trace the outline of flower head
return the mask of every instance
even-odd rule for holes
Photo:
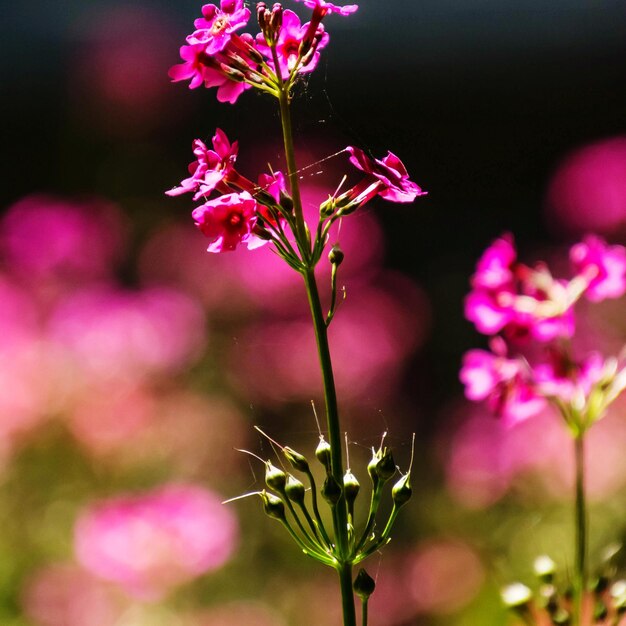
[[[465,394],[468,399],[475,401],[487,400],[490,409],[497,415],[502,417],[510,424],[514,424],[538,413],[545,406],[545,400],[534,390],[528,369],[523,361],[505,357],[502,344],[492,344],[496,351],[471,350],[465,354],[459,377],[465,386]]]
[[[418,196],[428,194],[415,183],[409,180],[407,171],[403,163],[397,156],[390,152],[382,159],[371,159],[361,150],[355,147],[349,146],[345,149],[350,155],[350,162],[360,170],[369,175],[362,185],[355,187],[356,196],[360,204],[367,202],[377,194],[389,201],[402,203],[411,202]]]
[[[579,243],[573,246],[570,251],[570,260],[576,272],[586,278],[588,285],[585,294],[588,299],[594,302],[598,302],[607,298],[620,298],[626,291],[626,250],[623,246],[617,245],[610,246],[602,239],[594,235],[588,235]]]
[[[317,65],[320,55],[319,51],[327,45],[329,38],[328,34],[324,31],[323,25],[319,24],[313,33],[314,39],[310,53],[306,54],[301,58],[301,46],[307,37],[311,36],[310,32],[309,23],[301,24],[300,19],[293,11],[285,10],[282,15],[282,24],[276,42],[276,50],[281,74],[283,79],[288,79],[297,62],[302,61],[297,73],[308,73],[313,71]],[[258,34],[257,39],[257,48],[270,59],[272,54],[263,34]],[[270,67],[274,65],[272,61],[268,61]]]
[[[233,193],[224,195],[214,200],[209,201],[192,212],[192,216],[201,232],[211,240],[207,250],[215,253],[235,250],[240,243],[245,243],[249,249],[254,249],[267,243],[253,234],[257,219],[257,201],[246,191],[239,193]]]
[[[180,185],[166,192],[167,195],[174,196],[189,192],[195,192],[194,200],[214,190],[218,184],[224,180],[233,169],[238,149],[238,142],[231,144],[222,129],[216,129],[216,133],[212,139],[213,150],[208,149],[206,145],[199,138],[193,141],[193,152],[196,157],[196,161],[192,162],[189,166],[190,177],[183,180]]]
[[[194,89],[199,87],[207,81],[214,81],[217,76],[222,76],[216,69],[216,63],[206,53],[206,44],[199,44],[187,45],[180,47],[180,55],[184,63],[175,65],[171,67],[168,73],[173,82],[177,82],[185,80],[190,80],[189,88]]]
[[[215,494],[193,485],[171,484],[143,494],[122,496],[103,501],[88,508],[79,518],[75,531],[75,548],[78,560],[83,567],[100,578],[118,583],[131,595],[147,600],[160,599],[171,589],[206,572],[220,567],[231,555],[237,539],[236,523],[229,511],[221,505]]]
[[[203,17],[195,20],[194,24],[197,30],[186,38],[189,44],[205,44],[205,52],[209,55],[213,55],[223,50],[229,41],[232,33],[246,25],[250,16],[250,10],[243,7],[243,0],[221,0],[220,8],[212,4],[202,6]]]

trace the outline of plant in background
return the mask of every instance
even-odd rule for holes
[[[348,146],[344,151],[359,174],[359,181],[344,190],[346,177],[320,206],[316,224],[308,224],[304,219],[292,129],[290,105],[304,76],[313,71],[329,38],[322,21],[331,13],[347,16],[358,10],[355,5],[338,6],[322,0],[303,0],[303,4],[313,12],[309,22],[302,24],[297,14],[275,3],[270,9],[263,1],[255,6],[260,32],[256,35],[238,32],[247,25],[251,13],[241,0],[222,0],[220,7],[207,3],[180,53],[184,62],[171,68],[170,77],[175,81],[189,80],[189,87],[217,88],[217,99],[234,104],[243,92],[253,88],[276,98],[279,106],[287,175],[277,170],[261,174],[255,182],[242,175],[235,167],[239,144],[230,142],[223,131],[217,128],[211,148],[198,139],[193,142],[194,161],[189,167],[190,176],[168,192],[172,196],[191,192],[195,201],[202,202],[191,213],[197,226],[209,240],[208,252],[229,252],[244,244],[249,249],[267,245],[303,278],[312,318],[323,382],[328,442],[322,434],[315,455],[327,472],[319,493],[308,459],[288,446],[277,445],[293,474],[264,460],[266,489],[254,494],[261,498],[266,514],[280,521],[305,554],[336,570],[340,580],[344,626],[356,626],[354,592],[362,599],[363,624],[367,624],[367,603],[375,582],[361,569],[353,582],[353,567],[388,542],[398,512],[411,496],[410,468],[392,487],[393,508],[384,526],[377,525],[377,513],[385,486],[397,472],[391,450],[382,443],[374,450],[367,469],[371,482],[371,500],[367,519],[360,525],[354,516],[354,503],[361,486],[343,460],[341,426],[327,331],[337,310],[338,298],[337,274],[345,255],[338,244],[330,245],[329,232],[333,224],[351,214],[377,196],[393,202],[407,203],[426,193],[410,179],[402,161],[391,152],[381,159],[373,158],[357,147]],[[326,253],[331,265],[330,306],[324,313],[314,269]],[[326,527],[320,508],[320,499],[329,506],[332,517],[332,529]]]
[[[527,624],[592,624],[591,613],[602,624],[618,624],[626,601],[623,582],[610,586],[606,573],[602,574],[591,590],[588,562],[588,516],[585,492],[585,435],[626,387],[626,364],[622,355],[606,357],[596,351],[586,351],[576,332],[575,306],[584,298],[593,303],[622,296],[626,291],[626,248],[617,245],[611,246],[597,236],[589,235],[571,248],[569,256],[574,275],[568,280],[555,278],[545,262],[530,267],[519,262],[512,237],[507,234],[496,240],[484,253],[471,280],[472,289],[465,302],[466,317],[475,324],[478,331],[489,336],[489,350],[471,350],[465,355],[460,375],[468,398],[475,401],[486,401],[493,412],[511,425],[531,417],[548,405],[556,409],[572,438],[575,467],[575,559],[570,593],[559,594],[553,583],[554,573],[545,558],[538,560],[538,574],[544,583],[535,602],[529,589],[519,583],[507,588],[503,595],[507,604],[518,609]],[[595,595],[595,607],[586,608],[589,591]]]

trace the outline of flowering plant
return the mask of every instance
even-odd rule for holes
[[[392,487],[393,508],[385,524],[377,527],[377,513],[386,483],[397,473],[391,450],[384,446],[384,437],[378,449],[372,449],[372,458],[367,468],[371,483],[371,500],[366,520],[361,525],[355,517],[354,504],[361,486],[349,467],[345,469],[341,440],[342,431],[327,331],[337,310],[337,272],[345,256],[338,244],[329,246],[330,227],[378,196],[393,202],[407,203],[426,193],[410,179],[402,161],[390,151],[383,159],[373,158],[357,147],[345,147],[350,162],[360,173],[360,179],[351,187],[342,191],[345,178],[320,206],[316,223],[308,224],[304,217],[294,145],[290,106],[302,77],[314,70],[329,39],[323,21],[331,14],[347,16],[358,10],[355,5],[339,6],[323,0],[302,0],[305,7],[313,10],[310,21],[302,24],[297,14],[277,3],[270,8],[262,1],[255,6],[260,33],[239,32],[247,25],[251,14],[241,0],[222,0],[220,6],[206,4],[180,52],[183,63],[170,68],[172,81],[189,81],[189,87],[217,88],[217,100],[234,104],[245,90],[255,89],[278,99],[287,172],[273,171],[261,174],[255,183],[236,169],[238,142],[231,143],[224,132],[217,128],[211,149],[198,138],[192,143],[195,160],[189,167],[189,176],[167,193],[173,196],[192,192],[194,201],[202,201],[191,213],[197,227],[209,240],[208,251],[214,253],[229,252],[244,244],[250,250],[267,245],[304,279],[323,378],[327,440],[322,433],[315,454],[327,473],[320,494],[332,513],[332,531],[326,527],[318,502],[318,489],[307,458],[290,447],[276,444],[293,473],[278,468],[270,460],[264,461],[266,489],[246,495],[259,495],[267,515],[280,521],[305,554],[337,570],[341,589],[344,626],[356,626],[354,592],[362,599],[363,625],[367,623],[368,599],[374,589],[374,580],[362,569],[353,580],[353,567],[388,542],[398,511],[411,497],[410,468]],[[331,265],[330,305],[326,314],[322,308],[315,269],[326,252]],[[301,474],[311,491],[307,497],[307,487],[296,475]]]
[[[465,302],[465,314],[480,332],[489,336],[489,350],[471,350],[465,354],[460,375],[468,398],[475,401],[486,401],[493,412],[511,426],[530,418],[549,404],[557,410],[574,441],[576,499],[575,508],[576,539],[572,602],[557,602],[554,589],[544,599],[544,606],[553,608],[549,623],[588,624],[584,600],[589,589],[588,557],[587,553],[588,517],[585,493],[585,435],[626,388],[626,365],[623,354],[607,357],[596,351],[584,350],[576,331],[575,306],[584,299],[594,303],[610,298],[620,298],[626,291],[626,248],[609,244],[597,236],[589,235],[570,249],[569,258],[573,273],[570,279],[555,278],[545,262],[530,267],[518,261],[512,235],[505,234],[494,242],[481,256],[471,280],[472,289]],[[506,589],[505,599],[508,604],[524,609],[523,615],[528,624],[545,623],[535,611],[530,611],[530,591],[518,585]],[[623,601],[620,586],[615,607],[611,612],[612,625],[620,619]]]

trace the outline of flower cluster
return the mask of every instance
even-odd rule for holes
[[[206,200],[191,213],[197,226],[210,241],[208,252],[232,251],[243,243],[251,250],[272,241],[279,255],[297,270],[304,264],[316,265],[326,244],[330,227],[337,219],[352,212],[378,195],[389,201],[407,203],[426,193],[408,177],[407,169],[397,156],[390,152],[382,159],[374,159],[358,148],[349,146],[345,149],[351,162],[362,174],[362,179],[344,193],[335,192],[321,206],[315,241],[311,242],[298,207],[292,171],[288,194],[285,178],[280,171],[261,174],[256,184],[234,169],[238,151],[238,142],[231,143],[222,130],[217,129],[210,148],[200,138],[193,141],[194,162],[189,165],[189,176],[167,193],[170,197],[192,192],[194,201]],[[181,47],[181,55],[185,62],[170,69],[173,81],[190,80],[190,87],[217,87],[217,100],[233,103],[245,89],[255,87],[288,104],[292,96],[292,89],[299,75],[311,72],[317,64],[321,50],[327,45],[329,37],[322,24],[324,16],[334,13],[347,16],[357,10],[356,5],[339,6],[320,0],[304,0],[304,5],[313,10],[310,22],[303,24],[295,13],[275,3],[270,10],[263,2],[257,4],[256,13],[261,32],[255,35],[237,32],[247,24],[251,14],[241,0],[222,0],[220,7],[210,4],[203,6],[202,17],[195,21],[196,30],[186,38],[188,45]],[[305,250],[314,247],[310,254]]]
[[[195,20],[195,31],[187,37],[187,44],[180,49],[180,55],[184,62],[171,68],[169,74],[173,81],[189,80],[192,89],[203,85],[208,88],[216,87],[218,101],[234,103],[243,92],[252,87],[275,94],[284,81],[292,83],[299,74],[305,74],[314,70],[319,60],[320,52],[328,43],[329,35],[325,32],[322,21],[325,16],[334,13],[347,16],[357,10],[357,5],[339,6],[319,0],[304,0],[305,6],[313,9],[312,19],[303,25],[297,14],[275,3],[270,10],[264,2],[257,3],[256,13],[261,32],[255,36],[249,33],[237,33],[248,24],[251,13],[242,0],[221,0],[220,8],[212,4],[203,5],[202,17]]]
[[[465,302],[465,314],[480,332],[490,336],[490,350],[470,350],[465,356],[460,376],[469,399],[477,401],[486,400],[493,411],[512,424],[537,413],[548,402],[556,405],[574,432],[583,431],[603,415],[606,408],[626,386],[626,369],[620,358],[605,358],[597,352],[578,353],[575,338],[575,305],[583,298],[595,303],[608,298],[618,298],[626,292],[626,248],[616,245],[609,245],[597,236],[589,235],[572,247],[569,255],[574,277],[567,280],[554,278],[545,262],[530,267],[519,262],[512,237],[508,233],[499,238],[484,252],[471,279],[472,289]]]

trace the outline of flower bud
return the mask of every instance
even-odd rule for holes
[[[256,7],[258,24],[262,31],[264,31],[266,27],[266,15],[270,15],[267,9],[267,6],[265,2],[258,2]]]
[[[298,504],[302,504],[304,502],[305,494],[305,488],[303,483],[293,476],[289,474],[285,488],[285,492],[288,498],[292,501]]]
[[[285,511],[284,502],[278,497],[263,490],[259,495],[261,496],[263,503],[265,513],[270,517],[279,520],[285,520]]]
[[[374,591],[376,584],[373,578],[368,574],[364,568],[361,568],[358,573],[353,583],[353,588],[355,592],[363,602],[367,601]]]
[[[278,37],[279,32],[282,26],[283,8],[279,3],[275,3],[272,9],[269,21],[269,28],[274,37],[275,41]]]
[[[270,461],[266,461],[266,466],[265,481],[268,487],[280,493],[284,491],[287,480],[287,475],[281,469],[276,467]]]
[[[541,582],[548,583],[552,583],[556,569],[556,565],[550,557],[546,555],[541,555],[535,559],[533,566],[534,572]]]
[[[324,437],[320,437],[320,441],[316,449],[315,454],[317,458],[320,462],[325,467],[327,472],[331,472],[331,447],[329,443],[325,441]]]
[[[345,256],[343,252],[338,245],[334,245],[331,249],[328,256],[330,263],[338,267],[343,261]]]
[[[341,497],[342,493],[342,489],[333,476],[329,474],[326,478],[323,486],[321,492],[323,497],[331,506],[335,506]]]
[[[346,500],[349,505],[353,503],[358,495],[360,489],[360,485],[356,477],[349,469],[344,473],[343,483],[343,487],[344,493]]]
[[[392,489],[392,496],[394,504],[399,508],[408,502],[412,495],[412,488],[410,482],[410,470],[406,475],[402,476],[395,484]]]
[[[281,190],[279,200],[280,205],[283,209],[286,214],[292,214],[294,206],[292,198],[285,191]]]
[[[306,458],[301,454],[286,445],[282,450],[284,455],[292,466],[296,470],[307,473],[309,470],[309,464]]]
[[[244,74],[240,71],[236,69],[231,67],[224,63],[219,64],[220,71],[224,74],[230,79],[236,82],[244,82],[245,78]]]

